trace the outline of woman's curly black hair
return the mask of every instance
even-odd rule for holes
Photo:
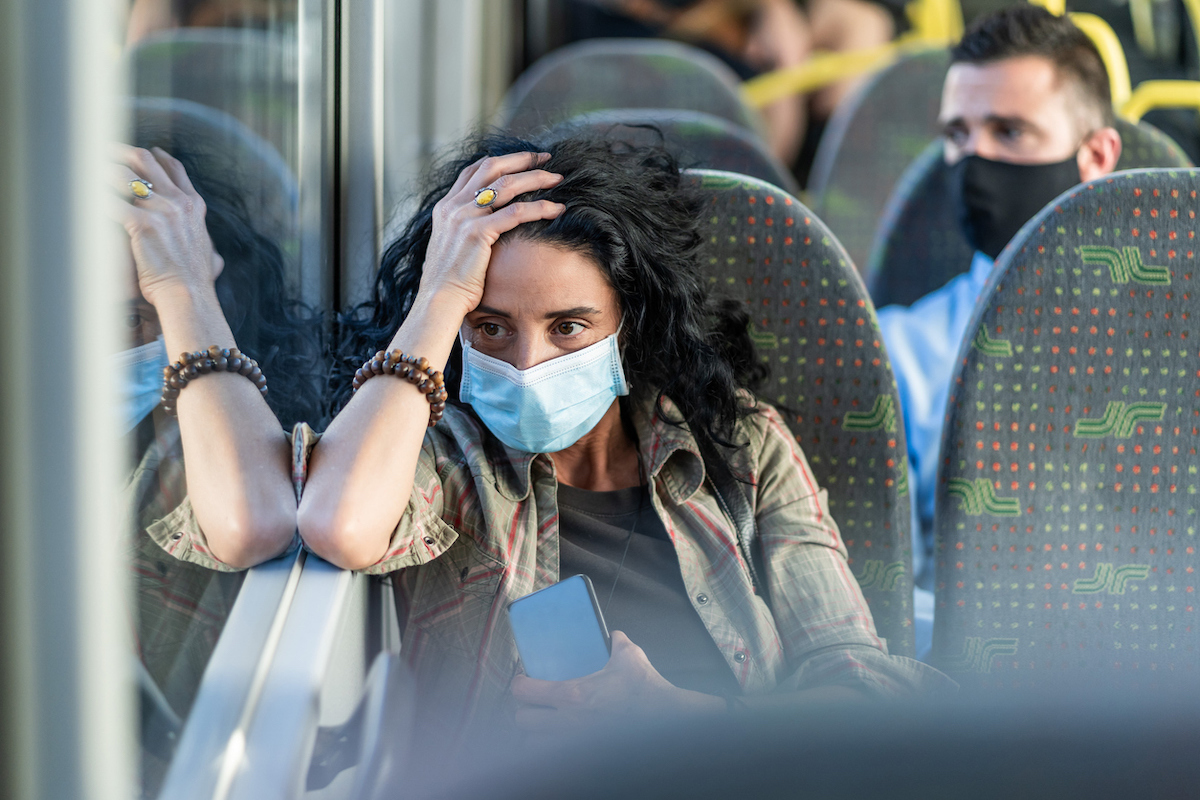
[[[320,316],[290,295],[285,279],[285,259],[279,245],[258,230],[241,191],[233,183],[238,179],[237,166],[229,156],[230,142],[214,138],[213,132],[177,114],[150,113],[143,110],[135,114],[134,144],[143,148],[160,147],[181,162],[206,207],[206,224],[216,251],[224,260],[224,268],[216,282],[217,297],[239,348],[256,360],[269,380],[268,404],[286,429],[302,420],[319,424],[324,406],[322,379],[324,372]]]
[[[574,134],[552,142],[533,142],[487,133],[469,143],[459,155],[438,167],[420,207],[399,238],[386,249],[374,286],[373,299],[339,321],[340,353],[334,380],[336,404],[347,402],[350,377],[366,356],[386,346],[415,301],[432,227],[433,205],[447,194],[462,169],[480,159],[520,152],[549,152],[552,156],[542,168],[565,176],[557,186],[522,196],[516,200],[544,199],[565,204],[566,211],[555,219],[524,223],[501,237],[500,241],[519,239],[541,242],[585,254],[601,267],[617,294],[623,313],[623,364],[635,398],[653,391],[661,413],[663,396],[671,398],[683,416],[673,423],[687,424],[694,436],[726,446],[736,446],[736,424],[754,409],[753,401],[740,389],[753,389],[766,375],[755,356],[746,313],[736,302],[711,303],[699,267],[703,198],[681,176],[677,160],[663,147],[635,146],[589,134]],[[447,387],[455,400],[461,367],[461,352],[457,345],[447,368]]]

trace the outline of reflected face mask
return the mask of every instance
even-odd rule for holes
[[[160,402],[163,386],[163,372],[169,363],[164,341],[160,336],[155,340],[140,346],[120,352],[114,358],[114,366],[121,379],[121,415],[122,433],[127,433],[137,426]]]
[[[969,244],[994,260],[1020,228],[1056,197],[1079,183],[1080,175],[1075,154],[1065,161],[1043,164],[1016,164],[989,160],[975,155],[968,155],[950,167],[950,182],[951,199],[961,228]]]
[[[592,345],[523,370],[474,349],[466,339],[460,336],[463,349],[463,376],[460,388],[460,399],[471,406],[492,433],[511,449],[533,453],[553,453],[569,447],[592,429],[607,411],[616,397],[629,394],[617,343],[616,333]]]

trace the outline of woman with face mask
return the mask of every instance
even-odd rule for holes
[[[777,412],[745,391],[757,373],[744,312],[710,303],[697,265],[703,202],[683,181],[668,153],[577,137],[542,145],[486,137],[448,166],[401,237],[386,252],[368,317],[349,321],[346,353],[374,358],[354,376],[355,390],[313,451],[299,515],[300,534],[314,552],[342,567],[395,575],[404,653],[415,671],[422,724],[440,743],[472,731],[488,737],[513,725],[544,732],[625,716],[723,712],[732,705],[864,696],[909,690],[941,680],[941,674],[908,659],[889,657],[846,562],[845,549],[801,451]],[[599,673],[572,681],[545,682],[518,675],[517,651],[503,611],[510,601],[576,573],[589,575],[613,635],[612,659]],[[763,570],[757,587],[737,543],[737,529],[713,493],[713,475],[726,469],[740,478],[753,507]]]

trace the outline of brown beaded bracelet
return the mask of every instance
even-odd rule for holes
[[[405,379],[414,385],[427,399],[430,405],[430,417],[427,426],[432,427],[442,418],[448,397],[442,372],[431,367],[427,359],[408,355],[396,349],[389,352],[379,351],[355,373],[352,383],[355,392],[371,377],[382,374],[393,374]]]
[[[164,384],[162,394],[162,403],[164,411],[172,416],[176,415],[176,401],[182,391],[190,381],[202,375],[214,372],[224,372],[237,373],[247,377],[253,382],[264,397],[268,392],[265,378],[257,362],[240,352],[236,347],[224,349],[214,345],[204,351],[184,352],[178,360],[164,369]]]

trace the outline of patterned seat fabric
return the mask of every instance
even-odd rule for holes
[[[865,271],[877,307],[893,304],[909,305],[968,269],[973,253],[960,231],[949,196],[948,171],[942,156],[941,140],[932,143],[906,171],[887,205],[879,224],[873,249]],[[1176,143],[1160,131],[1147,124],[1118,120],[1116,126],[1124,144],[1117,170],[1163,167],[1186,167],[1192,165]]]
[[[714,294],[745,302],[752,318],[752,334],[771,375],[760,397],[780,408],[803,449],[821,486],[828,491],[830,511],[839,525],[849,551],[851,567],[869,603],[879,634],[887,639],[892,654],[913,655],[910,521],[903,424],[899,423],[897,391],[870,301],[844,250],[822,222],[792,196],[771,185],[739,174],[690,169],[686,174],[710,196],[704,257]]]
[[[1031,685],[1074,678],[1081,671],[1102,680],[1148,684],[1200,677],[1196,619],[1196,537],[1200,508],[1200,262],[1196,234],[1200,170],[1143,170],[1107,176],[1066,194],[1027,225],[999,258],[997,271],[975,313],[948,408],[936,502],[938,542],[934,662],[962,681],[993,686]]]
[[[706,168],[738,173],[764,180],[792,193],[799,191],[795,178],[755,134],[724,119],[706,113],[668,109],[613,109],[582,114],[561,124],[551,136],[573,129],[589,129],[604,133],[611,138],[639,145],[664,144],[674,153],[685,167]]]
[[[538,61],[522,74],[511,88],[497,116],[496,125],[517,135],[528,135],[584,113],[614,108],[654,108],[698,111],[711,114],[756,132],[762,129],[761,117],[741,100],[739,79],[732,70],[712,55],[693,47],[675,42],[647,39],[605,39],[584,41],[561,48]]]
[[[944,49],[909,55],[872,77],[856,94],[839,105],[820,140],[808,186],[814,210],[836,234],[861,272],[868,260],[875,228],[891,193],[906,168],[940,132],[937,117],[949,55]]]
[[[268,31],[228,28],[186,28],[161,32],[138,43],[128,54],[132,94],[139,97],[167,97],[185,99],[222,111],[234,117],[275,148],[295,174],[298,167],[296,103],[280,102],[279,98],[297,96],[298,53],[295,42]]]

